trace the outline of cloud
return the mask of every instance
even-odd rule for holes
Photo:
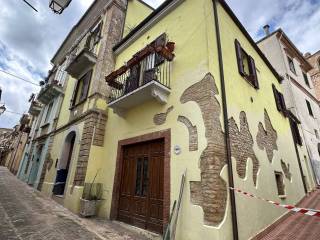
[[[314,52],[320,49],[320,34],[316,34],[320,32],[320,1],[312,0],[261,0],[257,1],[253,0],[227,0],[227,2],[247,29],[252,37],[257,40],[263,37],[262,27],[267,24],[269,24],[273,30],[281,27],[301,52]]]
[[[37,82],[47,75],[47,71],[51,68],[50,64],[50,60],[72,27],[80,18],[88,7],[92,4],[93,0],[73,0],[69,6],[62,15],[56,15],[49,9],[47,0],[43,1],[37,0],[28,0],[40,11],[37,13],[30,8],[22,1],[2,0],[0,11],[0,69],[8,71],[29,80]],[[262,26],[268,23],[274,29],[281,27],[302,52],[314,52],[319,49],[320,35],[320,1],[312,0],[226,0],[254,39],[257,40],[263,36]],[[9,110],[21,113],[26,112],[29,106],[28,98],[32,92],[38,92],[37,87],[24,82],[4,74],[0,72],[0,85],[3,91],[2,102],[5,102]],[[12,127],[17,123],[20,117],[19,115],[7,113],[0,116],[0,127]],[[144,0],[153,7],[158,7],[164,0]]]
[[[47,75],[47,71],[51,68],[50,60],[72,27],[80,18],[94,0],[74,0],[62,15],[56,15],[48,8],[48,1],[42,1],[28,0],[38,9],[38,13],[34,11],[30,8],[22,1],[2,0],[0,11],[0,70],[4,70],[34,82],[38,82]],[[29,106],[28,99],[32,92],[38,92],[39,88],[35,86],[0,72],[0,82],[3,92],[1,101],[5,103],[8,110],[20,113],[26,112]],[[0,127],[12,127],[20,120],[20,115],[6,112],[0,116]]]

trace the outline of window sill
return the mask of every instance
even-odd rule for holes
[[[285,195],[278,195],[279,198],[283,200],[287,198],[287,196]]]
[[[44,128],[49,126],[51,124],[48,122],[44,124],[39,128]]]
[[[72,111],[73,110],[84,103],[87,99],[86,97],[85,99],[70,107],[69,110]]]

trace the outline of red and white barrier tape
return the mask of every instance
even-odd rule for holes
[[[238,193],[240,193],[246,196],[253,198],[259,199],[270,203],[277,206],[288,209],[290,211],[291,211],[307,215],[312,216],[320,217],[320,210],[310,209],[304,208],[300,208],[292,205],[288,205],[282,204],[256,196],[250,193],[243,191],[242,190],[230,187],[230,189]]]

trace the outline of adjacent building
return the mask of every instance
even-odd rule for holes
[[[24,114],[20,119],[19,123],[12,129],[1,129],[0,138],[0,165],[8,168],[13,174],[17,174],[19,168],[23,153],[30,131],[30,125],[31,119],[28,114]]]
[[[306,60],[302,54],[283,31],[281,28],[269,34],[269,27],[265,25],[266,36],[258,42],[258,45],[276,70],[283,78],[281,85],[283,90],[286,107],[294,114],[301,123],[301,127],[299,133],[301,140],[301,144],[306,147],[307,152],[305,154],[300,147],[300,158],[306,163],[306,167],[314,171],[309,171],[306,169],[302,169],[305,180],[305,184],[308,190],[312,189],[312,180],[315,177],[307,176],[308,172],[314,172],[314,176],[318,176],[316,180],[319,183],[320,172],[315,168],[320,162],[320,154],[319,149],[320,137],[320,113],[319,102],[316,96],[316,89],[310,76],[309,72],[312,68],[311,64]]]
[[[312,68],[309,72],[310,78],[311,76],[312,82],[314,87],[315,95],[318,101],[320,101],[320,50],[315,53],[311,55],[310,53],[305,54],[305,57],[310,64],[311,64]],[[320,179],[320,162],[314,162],[314,167],[316,170],[317,175],[318,173],[318,179]],[[320,143],[318,143],[318,151],[320,155]]]

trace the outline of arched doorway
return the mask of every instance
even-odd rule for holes
[[[70,164],[72,157],[76,135],[75,131],[71,131],[67,136],[64,143],[61,156],[58,167],[57,168],[57,173],[55,183],[53,189],[53,194],[58,195],[64,195],[65,188],[69,170]]]

